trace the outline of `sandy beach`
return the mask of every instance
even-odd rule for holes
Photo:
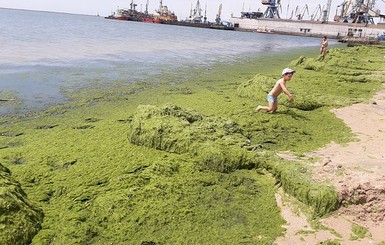
[[[315,157],[320,160],[313,164],[313,175],[315,179],[333,184],[336,188],[344,205],[328,217],[320,221],[328,229],[313,230],[304,215],[294,211],[289,204],[284,202],[281,194],[277,196],[277,202],[282,208],[282,214],[288,223],[286,227],[287,231],[285,237],[278,238],[276,244],[317,244],[326,240],[338,240],[342,244],[383,244],[385,240],[385,153],[384,149],[385,137],[385,91],[383,90],[375,95],[368,103],[360,103],[344,108],[334,109],[333,113],[351,128],[356,140],[346,145],[331,143],[325,147],[313,152],[307,153],[306,157]],[[369,229],[366,236],[360,239],[353,236],[352,229],[353,224]]]

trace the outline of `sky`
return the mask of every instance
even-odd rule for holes
[[[107,16],[118,8],[129,8],[131,0],[0,0],[0,8],[9,8],[35,10],[81,14]],[[240,16],[240,11],[260,11],[265,12],[266,6],[261,4],[261,0],[200,0],[203,12],[207,4],[207,17],[209,21],[213,21],[218,11],[220,3],[222,6],[222,11],[221,18],[224,20],[229,19],[232,15],[235,17]],[[290,18],[295,11],[297,9],[304,14],[304,19],[309,19],[315,12],[319,4],[321,8],[326,8],[328,0],[318,0],[314,1],[304,0],[281,0],[281,10],[280,14],[281,18]],[[178,20],[183,20],[187,18],[190,12],[191,6],[195,6],[197,0],[163,0],[163,5],[165,5],[178,16]],[[332,20],[336,12],[336,6],[341,4],[345,0],[332,0],[330,15],[328,20]],[[149,13],[159,8],[159,0],[149,0]],[[147,0],[133,0],[137,5],[137,10],[145,10]],[[380,9],[382,14],[385,14],[385,0],[376,0],[377,8]],[[295,15],[293,15],[292,19],[296,19]],[[307,4],[308,12],[305,10]]]

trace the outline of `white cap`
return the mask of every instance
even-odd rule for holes
[[[286,74],[292,73],[296,73],[294,72],[296,71],[289,68],[285,68],[284,70],[283,68],[282,75],[282,76]]]

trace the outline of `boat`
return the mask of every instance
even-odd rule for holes
[[[190,9],[190,13],[189,17],[185,20],[179,21],[175,18],[176,19],[162,19],[161,22],[163,24],[176,25],[190,27],[206,28],[222,30],[234,30],[235,28],[233,23],[229,21],[223,21],[220,17],[222,8],[222,4],[220,4],[218,13],[216,17],[215,22],[211,22],[207,21],[207,17],[206,14],[207,10],[206,8],[204,14],[202,13],[203,11],[199,0],[197,0],[195,7]],[[165,14],[164,16],[170,16]]]
[[[242,18],[257,19],[262,17],[263,16],[263,12],[258,11],[256,12],[241,12],[241,16]]]
[[[146,9],[143,13],[136,10],[137,4],[132,0],[129,9],[123,9],[119,8],[109,16],[104,18],[108,19],[130,21],[136,21],[150,23],[156,23],[182,26],[203,28],[207,28],[223,30],[234,30],[235,28],[234,23],[227,21],[222,21],[220,17],[221,13],[222,5],[221,3],[218,13],[216,17],[215,22],[208,22],[206,15],[206,9],[204,15],[202,13],[202,8],[199,0],[196,3],[195,8],[191,8],[189,17],[185,20],[181,21],[180,22],[174,12],[170,11],[168,7],[164,5],[162,0],[160,0],[159,7],[153,14],[148,14],[148,1],[146,5]]]
[[[159,9],[153,13],[153,19],[160,23],[176,22],[177,21],[177,17],[174,12],[171,12],[168,8],[167,6],[163,5],[163,4],[162,0],[160,0],[160,2]]]
[[[262,33],[271,34],[275,32],[271,29],[269,29],[266,27],[262,28],[259,28],[254,31],[258,33]]]
[[[220,21],[219,23],[215,22],[216,23],[209,23],[209,28],[213,29],[226,30],[235,30],[235,28],[234,23],[227,21]]]
[[[152,17],[146,17],[148,18],[143,18],[143,22],[148,23],[156,23],[160,24],[161,22],[161,21]]]
[[[235,30],[234,25],[233,23],[229,21],[225,21],[221,19],[222,8],[222,4],[220,4],[219,7],[218,12],[215,19],[215,23],[211,23],[209,24],[210,28],[214,29],[227,30]]]
[[[160,21],[154,19],[154,16],[148,13],[148,3],[146,4],[146,8],[145,12],[140,12],[136,10],[137,4],[135,4],[133,0],[132,0],[130,4],[130,9],[120,8],[118,6],[117,10],[110,15],[104,18],[109,19],[117,20],[132,21],[145,22],[156,23],[160,23]]]
[[[202,9],[199,0],[197,0],[197,2],[195,6],[195,8],[191,8],[189,17],[184,20],[178,21],[177,18],[173,19],[174,18],[163,18],[161,22],[163,24],[175,25],[184,26],[195,27],[204,28],[208,28],[210,27],[208,22],[207,21],[206,12],[204,16],[202,14]],[[166,14],[165,17],[169,17]]]

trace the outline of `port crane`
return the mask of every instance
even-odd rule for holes
[[[339,21],[357,23],[374,24],[373,17],[377,17],[380,16],[380,10],[375,8],[376,0],[349,0],[344,2],[337,6],[337,12],[339,7],[341,8],[339,16],[336,12],[334,20]],[[381,1],[385,2],[384,0]]]
[[[222,4],[220,4],[219,7],[218,12],[215,19],[216,23],[219,24],[221,23],[221,16],[222,8]]]
[[[191,8],[190,13],[190,21],[194,23],[202,23],[202,17],[203,19],[202,13],[202,9],[200,3],[200,1],[198,0],[197,1],[196,5],[194,9]]]
[[[263,17],[266,18],[276,18],[280,19],[280,17],[278,9],[280,5],[280,0],[262,0],[262,4],[265,5],[269,5],[264,13]]]
[[[204,19],[204,23],[207,23],[207,3],[205,6]]]
[[[350,1],[345,1],[339,5],[337,5],[336,13],[334,19],[334,21],[338,21],[342,18],[343,18],[348,15],[347,14],[349,8],[352,1],[353,0],[348,0]],[[339,15],[337,14],[339,7],[340,9],[340,13]]]
[[[322,17],[322,13],[323,11],[320,4],[318,4],[318,5],[314,11],[311,15],[311,19],[312,21],[316,20],[319,21]]]
[[[324,10],[323,11],[322,23],[327,23],[329,19],[330,12],[332,0],[328,0],[326,9]]]
[[[301,11],[299,11],[299,7],[297,6],[296,10],[295,15],[296,16],[298,20],[302,20],[306,12],[307,12],[307,15],[309,15],[308,5],[306,3],[305,5]]]

